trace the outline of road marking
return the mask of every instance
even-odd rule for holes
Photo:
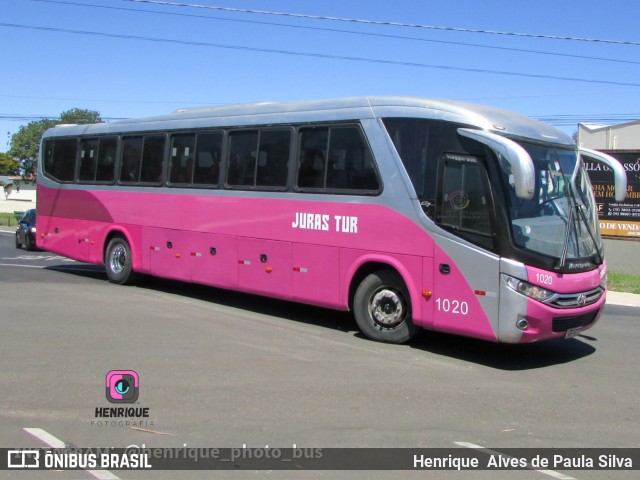
[[[506,458],[514,458],[498,451],[492,450],[483,446],[468,442],[454,442],[456,445],[477,450],[490,455],[499,455]],[[534,469],[532,467],[532,470],[552,477],[561,480],[577,480],[574,478],[552,470]]]
[[[44,266],[31,265],[17,264],[10,264],[0,263],[0,266],[12,267],[29,268],[37,268],[42,269],[46,267]]]
[[[19,255],[15,257],[2,257],[2,260],[20,260],[35,261],[39,260],[52,261],[59,261],[57,260],[63,261],[74,262],[76,261],[67,257],[56,255],[55,256],[51,255]]]
[[[38,428],[22,428],[26,432],[52,448],[66,448],[65,442],[59,439],[45,430]],[[107,470],[84,470],[98,480],[120,480],[120,478]]]

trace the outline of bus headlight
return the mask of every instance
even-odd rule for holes
[[[503,277],[507,286],[513,290],[521,294],[539,301],[545,301],[554,295],[555,293],[522,280],[503,274]]]

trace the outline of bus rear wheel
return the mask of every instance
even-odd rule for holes
[[[121,237],[114,237],[109,243],[106,250],[105,263],[107,276],[110,282],[122,285],[135,284],[138,279],[138,274],[132,270],[132,256],[130,247],[127,241]]]
[[[370,339],[390,343],[405,343],[419,332],[419,328],[413,324],[410,297],[407,289],[402,279],[396,272],[382,270],[366,276],[355,292],[353,307],[355,319],[362,333]]]

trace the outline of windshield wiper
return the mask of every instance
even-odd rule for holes
[[[560,263],[556,269],[557,270],[563,270],[566,265],[566,260],[568,249],[569,243],[569,239],[571,232],[571,227],[573,220],[574,210],[575,204],[569,200],[569,213],[566,225],[565,238],[564,237],[563,251],[561,257]]]
[[[564,185],[564,191],[569,207],[569,215],[567,221],[562,255],[557,270],[563,270],[566,266],[566,258],[567,256],[572,227],[575,229],[577,253],[579,256],[579,244],[580,246],[578,226],[573,224],[574,210],[579,208],[584,223],[591,240],[600,260],[602,264],[602,257],[595,239],[588,222],[581,208],[576,201],[575,193],[575,178],[579,164],[577,163],[571,178],[571,182],[566,182],[566,177],[561,161],[557,161],[557,166],[562,176],[565,180]]]
[[[578,208],[588,233],[594,245],[599,262],[597,263],[602,264],[604,260],[599,248],[597,242],[590,226],[582,205],[577,205],[576,203],[576,208]]]

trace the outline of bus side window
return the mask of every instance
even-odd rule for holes
[[[436,185],[438,157],[443,148],[448,150],[448,143],[445,139],[451,136],[446,130],[446,126],[440,125],[430,120],[399,118],[386,118],[382,120],[411,181],[418,198],[426,215],[433,220],[436,200]]]
[[[238,131],[229,133],[229,156],[228,161],[227,184],[233,186],[252,186],[255,184],[256,164],[258,141],[258,131]]]
[[[260,132],[258,163],[257,167],[256,186],[275,187],[283,187],[287,185],[288,167],[291,134],[290,130],[268,130]]]
[[[82,181],[88,181],[92,182],[95,181],[95,177],[97,162],[98,139],[85,139],[81,141],[80,155],[79,180]]]
[[[328,140],[328,128],[305,128],[300,130],[300,145],[297,185],[300,188],[323,188],[325,175]]]
[[[164,158],[165,146],[165,135],[156,135],[154,136],[149,136],[144,138],[143,152],[140,176],[140,181],[148,183],[160,183],[162,179],[162,170]]]
[[[59,181],[68,182],[73,182],[75,175],[75,171],[76,159],[78,147],[78,143],[76,139],[59,139],[45,142],[44,163],[44,170],[49,176]]]
[[[309,188],[315,189],[322,188],[330,190],[359,191],[373,192],[379,190],[380,186],[372,154],[358,127],[349,125],[317,128],[304,128],[300,130],[300,147],[298,169],[297,187],[302,189]]]
[[[379,185],[371,153],[363,139],[358,128],[353,126],[331,128],[329,150],[329,162],[327,169],[326,188],[357,190],[379,190]]]
[[[222,148],[223,135],[220,131],[213,133],[201,133],[197,135],[196,154],[196,162],[193,181],[193,184],[198,185],[217,186],[219,183],[220,165]]]
[[[120,181],[126,183],[134,183],[139,181],[141,154],[142,156],[142,137],[124,137],[123,142],[120,175]]]
[[[114,137],[108,137],[99,139],[98,158],[96,176],[95,180],[101,182],[111,182],[114,180],[115,168],[115,163],[118,139]]]
[[[195,146],[196,134],[180,134],[172,136],[170,166],[170,171],[169,178],[171,184],[191,184],[193,173],[193,157],[195,150]]]

